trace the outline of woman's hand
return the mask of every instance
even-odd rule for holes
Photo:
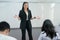
[[[20,19],[21,18],[16,15],[14,17],[15,19],[16,17],[19,21]]]
[[[40,19],[39,15],[38,17],[37,15],[36,19]]]
[[[31,19],[40,19],[40,17],[38,16],[34,17]]]

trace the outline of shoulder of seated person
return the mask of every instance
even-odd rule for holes
[[[46,34],[43,30],[40,34],[40,36],[41,36],[45,37],[46,35]]]
[[[11,40],[17,40],[17,39],[11,36],[7,36],[7,35],[0,34],[1,37],[4,38]]]
[[[15,37],[9,36],[8,37],[13,40],[17,40]]]
[[[60,36],[60,34],[59,33],[55,33],[58,35],[56,36]]]
[[[41,34],[44,34],[46,32],[42,31]]]

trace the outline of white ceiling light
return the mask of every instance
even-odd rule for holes
[[[51,6],[52,9],[55,5],[55,3],[52,3]]]

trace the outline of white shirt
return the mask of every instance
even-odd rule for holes
[[[60,40],[60,37],[58,33],[55,33],[58,35],[52,39],[48,37],[46,37],[46,33],[42,32],[41,33],[38,39],[39,40]]]
[[[27,18],[25,19],[28,20],[28,12],[26,11]]]
[[[1,34],[0,35],[0,40],[18,40],[16,38],[8,36]]]

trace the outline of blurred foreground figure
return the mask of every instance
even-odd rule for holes
[[[4,22],[0,22],[0,40],[18,40],[16,38],[8,36],[10,31],[10,26],[7,22],[3,21]]]
[[[42,32],[41,33],[38,39],[39,40],[60,40],[60,36],[59,35],[55,30],[54,25],[52,23],[48,18],[47,20],[45,20],[41,29]]]

